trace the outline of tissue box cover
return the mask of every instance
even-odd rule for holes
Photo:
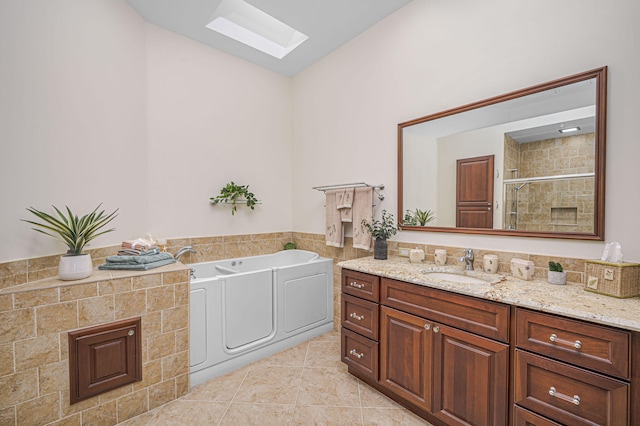
[[[618,263],[614,263],[597,260],[585,260],[585,290],[621,298],[626,298],[640,295],[640,264],[628,262]]]
[[[521,259],[512,259],[510,263],[510,267],[512,275],[517,278],[528,281],[533,279],[534,269],[534,262]]]

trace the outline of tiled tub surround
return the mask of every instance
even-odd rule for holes
[[[324,234],[317,234],[294,232],[279,232],[273,233],[168,239],[166,249],[174,255],[182,246],[191,245],[199,252],[195,254],[187,253],[180,259],[185,264],[273,253],[282,249],[287,242],[293,241],[299,249],[313,251],[321,256],[333,259],[334,269],[334,328],[338,330],[340,322],[340,268],[336,265],[342,261],[371,256],[372,252],[353,248],[351,237],[345,238],[345,248],[327,247]],[[546,278],[549,260],[560,262],[568,274],[568,283],[584,283],[584,261],[580,259],[553,257],[542,255],[510,252],[489,251],[475,248],[475,269],[482,269],[482,256],[489,253],[499,255],[499,273],[510,273],[509,262],[513,257],[533,261],[535,266],[534,277],[542,279]],[[19,260],[0,264],[0,289],[27,283],[56,275],[59,255]],[[389,241],[389,257],[398,256],[399,248],[419,248],[424,250],[426,254],[425,262],[434,262],[434,253],[436,249],[447,249],[447,265],[462,265],[457,261],[466,247],[453,247],[410,243],[399,241]],[[95,266],[103,262],[105,258],[116,253],[118,246],[113,246],[89,250]]]
[[[343,268],[449,291],[457,293],[574,318],[634,331],[640,331],[640,298],[618,299],[585,291],[582,284],[553,285],[540,278],[530,281],[525,281],[508,276],[503,280],[494,284],[458,283],[428,279],[422,271],[436,265],[430,264],[412,264],[405,258],[391,258],[383,262],[377,261],[370,257],[342,262],[338,265]]]
[[[117,271],[95,271],[90,278],[72,282],[50,278],[0,290],[0,425],[24,425],[55,424],[74,425],[89,424],[112,425],[146,412],[189,393],[189,271],[184,265],[177,263],[147,272]],[[68,331],[140,316],[142,320],[143,380],[72,405],[69,401],[68,340]]]

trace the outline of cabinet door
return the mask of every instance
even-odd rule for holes
[[[433,332],[429,331],[432,323],[419,317],[401,312],[381,305],[380,350],[380,384],[401,397],[428,411],[431,411],[431,385],[432,381],[431,362]]]
[[[509,347],[510,346],[450,327],[434,323],[433,328],[433,412],[435,416],[450,425],[507,425],[508,409],[508,369]]]

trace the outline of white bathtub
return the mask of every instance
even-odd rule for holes
[[[333,329],[333,264],[331,259],[323,258],[312,252],[301,250],[286,250],[274,254],[193,264],[194,276],[190,283],[190,361],[191,387],[275,353]]]

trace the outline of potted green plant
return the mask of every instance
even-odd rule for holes
[[[237,203],[246,204],[251,210],[255,210],[255,206],[258,202],[253,193],[249,191],[249,185],[238,185],[231,181],[222,188],[219,195],[215,197],[211,197],[210,200],[211,204],[232,204],[231,212],[233,216],[237,210]]]
[[[563,271],[563,267],[560,263],[549,261],[549,268],[548,272],[547,281],[551,284],[562,285],[566,284],[567,274]]]
[[[393,215],[384,210],[383,209],[381,216],[382,216],[380,221],[374,220],[370,223],[365,220],[362,220],[362,225],[371,235],[374,239],[374,259],[384,260],[387,259],[387,239],[396,234],[398,229],[398,226]]]
[[[107,215],[104,210],[98,211],[102,204],[100,204],[91,212],[80,217],[72,213],[69,207],[65,206],[66,210],[66,216],[61,210],[54,206],[57,216],[51,215],[31,207],[26,209],[39,218],[42,222],[27,220],[22,220],[36,226],[33,230],[57,239],[67,245],[68,249],[67,253],[60,258],[59,269],[59,278],[63,280],[73,280],[86,278],[91,275],[93,268],[91,256],[82,252],[86,244],[101,235],[115,230],[115,228],[104,230],[102,229],[117,216],[118,209]]]
[[[423,211],[423,210],[417,208],[413,211],[407,210],[404,217],[403,224],[409,226],[426,226],[426,224],[432,221],[436,218],[434,213],[428,209]]]

